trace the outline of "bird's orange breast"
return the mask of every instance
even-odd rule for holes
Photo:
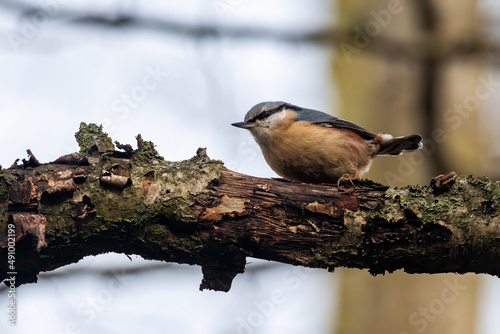
[[[261,145],[264,157],[272,169],[281,176],[287,179],[305,182],[315,182],[334,183],[344,174],[355,176],[369,165],[371,159],[369,146],[361,136],[349,130],[319,126],[303,121],[293,122],[293,115],[287,115],[286,120],[281,126],[274,129],[269,140]]]

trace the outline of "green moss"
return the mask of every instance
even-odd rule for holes
[[[398,203],[391,201],[383,201],[381,205],[377,209],[370,212],[366,215],[366,220],[371,221],[376,218],[380,218],[380,216],[384,217],[387,222],[395,222],[399,220],[398,214],[400,211],[400,206]]]
[[[180,249],[184,250],[189,253],[193,253],[201,251],[205,248],[205,243],[203,243],[200,239],[200,238],[195,235],[184,236],[177,236],[172,240],[176,241],[172,244],[178,249]]]
[[[153,142],[147,142],[143,143],[145,144],[140,151],[139,150],[135,156],[135,158],[142,162],[148,162],[159,158],[159,156],[158,152],[155,148],[155,146]]]
[[[188,253],[195,253],[200,252],[204,249],[205,243],[201,241],[199,237],[195,234],[187,235],[174,234],[167,226],[158,224],[149,225],[145,230],[144,235],[148,243],[155,243],[164,250],[168,249]]]
[[[191,209],[191,205],[193,200],[193,196],[188,196],[184,197],[176,197],[166,201],[162,203],[163,207],[162,211],[168,218],[173,219],[181,219],[185,221],[196,221],[198,217]]]
[[[138,148],[133,157],[135,164],[147,164],[154,160],[163,160],[163,157],[160,156],[158,152],[155,148],[156,145],[151,141],[144,141],[140,134],[136,137],[137,141]]]
[[[314,255],[314,259],[319,262],[326,265],[327,264],[329,264],[329,257],[327,252],[315,252]],[[333,251],[331,252],[335,252],[337,251]]]
[[[494,189],[493,188],[493,192],[495,199],[495,200],[500,201],[500,184],[496,183]]]
[[[391,188],[388,188],[386,191],[386,195],[390,197],[392,197],[396,195],[396,193],[395,189]]]
[[[80,123],[80,127],[79,132],[75,133],[75,137],[80,148],[80,152],[90,154],[103,153],[115,150],[115,147],[111,139],[107,134],[102,131],[102,125],[98,125],[91,123],[88,126],[85,122]]]
[[[471,186],[481,188],[479,189],[486,190],[490,190],[490,188],[489,188],[491,184],[490,180],[486,177],[485,176],[479,177],[476,178],[470,175],[468,176],[467,177],[467,181]]]

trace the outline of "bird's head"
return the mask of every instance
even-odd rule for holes
[[[294,121],[295,111],[298,107],[292,105],[285,102],[278,101],[276,102],[263,102],[256,105],[249,110],[245,116],[243,122],[232,123],[233,126],[250,130],[251,132],[257,139],[270,134],[275,130],[288,124]]]

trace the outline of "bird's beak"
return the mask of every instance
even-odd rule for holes
[[[236,122],[238,123],[233,123],[230,125],[237,127],[245,129],[250,129],[254,127],[255,125],[255,123],[243,122]]]

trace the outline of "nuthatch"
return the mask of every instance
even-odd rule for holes
[[[422,137],[418,134],[400,137],[393,137],[388,134],[375,134],[353,123],[316,110],[306,109],[284,102],[262,102],[251,108],[246,114],[243,122],[234,123],[231,125],[249,130],[260,147],[267,163],[277,174],[288,180],[312,183],[334,183],[342,180],[361,177],[370,167],[372,158],[381,155],[399,155],[406,151],[413,151],[422,148]]]

